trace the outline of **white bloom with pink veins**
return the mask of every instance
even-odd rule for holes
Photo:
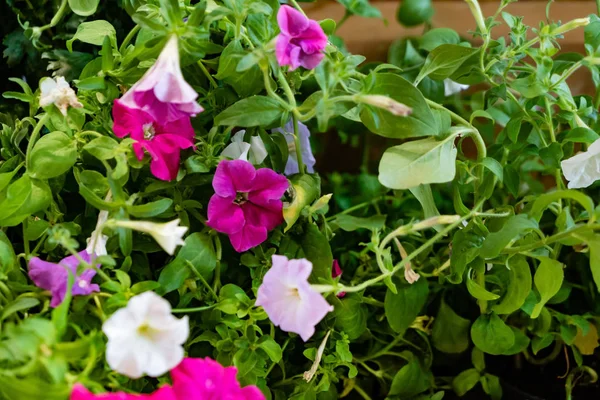
[[[256,305],[263,307],[273,324],[284,331],[298,333],[305,342],[314,334],[316,325],[324,318],[327,313],[333,311],[333,306],[329,305],[323,296],[312,288],[308,281],[312,268],[312,263],[306,259],[290,260],[284,256],[272,255],[272,268],[265,275],[262,283],[258,290]]]
[[[58,76],[55,80],[51,78],[44,78],[40,84],[40,99],[39,103],[42,108],[50,105],[55,104],[63,115],[67,116],[67,110],[69,106],[76,108],[84,107],[78,100],[74,91],[62,76]]]
[[[136,380],[145,374],[152,377],[160,376],[178,365],[184,359],[184,351],[182,346],[189,336],[189,323],[187,315],[180,319],[175,318],[171,313],[171,307],[168,301],[153,292],[145,292],[130,299],[126,307],[118,310],[104,323],[102,329],[108,338],[106,353],[106,359],[111,369]]]

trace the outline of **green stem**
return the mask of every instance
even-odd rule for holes
[[[189,308],[182,308],[172,309],[171,313],[184,313],[199,312],[209,310],[215,307],[218,303],[208,306]]]
[[[139,32],[141,28],[139,25],[135,25],[127,35],[124,39],[120,47],[119,48],[119,53],[123,53],[135,35]]]
[[[265,88],[270,97],[274,98],[277,101],[286,108],[289,108],[289,104],[283,100],[280,96],[276,94],[271,85],[270,77],[268,73],[268,69],[266,68],[261,68],[263,73],[263,77]]]
[[[296,115],[292,112],[293,127],[294,131],[294,137],[296,156],[298,164],[299,172],[301,175],[305,173],[305,166],[303,161],[302,150],[299,136],[298,127],[298,121]]]
[[[57,12],[53,17],[50,23],[43,26],[39,28],[41,32],[42,31],[49,29],[57,25],[62,19],[67,8],[66,5],[67,7],[68,0],[62,0],[62,1],[59,8]]]
[[[589,229],[595,230],[600,228],[600,224],[593,224],[589,225],[579,225],[566,231],[558,233],[554,235],[530,244],[516,247],[505,248],[501,253],[508,254],[512,254],[525,252],[539,248],[556,242],[566,238],[573,235],[578,232],[582,230]]]
[[[30,158],[31,152],[34,146],[34,145],[38,138],[41,130],[44,125],[49,119],[50,117],[47,112],[38,122],[35,127],[29,139],[27,148],[25,165],[27,170],[31,169],[30,168]]]
[[[327,218],[328,222],[333,220],[339,215],[348,214],[365,207],[367,207],[373,204],[381,201],[392,200],[399,200],[399,198],[394,196],[382,196],[371,200],[367,201],[351,207],[336,214]]]
[[[280,68],[279,70],[278,68],[278,80],[281,86],[286,94],[289,103],[292,107],[292,109],[296,107],[296,102],[295,97],[287,81]]]
[[[200,59],[197,63],[197,64],[200,68],[204,74],[208,79],[213,88],[218,88],[218,85],[212,76],[206,68],[203,63]]]
[[[219,299],[217,295],[213,289],[208,283],[202,275],[196,269],[192,263],[188,260],[186,260],[186,263],[195,275],[202,283],[208,290],[211,295],[218,301]]]
[[[348,19],[352,14],[346,10],[345,14],[344,15],[336,25],[336,27],[335,31],[337,32],[337,31]]]
[[[28,260],[31,253],[30,252],[30,246],[29,241],[27,238],[27,233],[26,235],[28,221],[27,218],[22,222],[23,241],[24,245],[24,250],[26,257],[27,261]]]

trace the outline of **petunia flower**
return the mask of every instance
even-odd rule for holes
[[[150,234],[156,241],[169,255],[173,255],[174,252],[177,246],[184,244],[183,236],[189,228],[185,226],[179,226],[180,219],[176,219],[166,223],[155,223],[147,221],[138,221],[118,220],[113,222],[113,226],[122,227]]]
[[[40,97],[39,106],[44,107],[48,106],[51,104],[55,104],[62,114],[66,116],[68,107],[81,108],[83,106],[78,100],[74,91],[62,76],[58,76],[55,80],[51,78],[44,78],[40,84]]]
[[[127,107],[122,100],[115,100],[113,110],[114,123],[113,128],[115,135],[122,138],[129,135],[136,141],[132,146],[138,160],[142,160],[144,156],[144,150],[148,152],[151,157],[150,169],[153,175],[162,180],[172,180],[176,178],[179,169],[180,155],[180,150],[192,147],[195,134],[188,116],[173,121],[157,120],[150,114],[140,109]]]
[[[316,325],[323,319],[328,312],[333,311],[333,306],[329,305],[323,296],[312,288],[308,282],[312,269],[312,263],[306,259],[290,260],[284,256],[272,255],[272,268],[265,274],[262,285],[258,288],[256,305],[264,308],[272,323],[284,331],[298,333],[305,342],[314,334]]]
[[[178,400],[175,396],[171,387],[169,386],[163,386],[151,394],[132,394],[123,392],[95,394],[90,392],[81,384],[74,384],[69,400]]]
[[[254,165],[258,165],[262,163],[268,154],[263,141],[259,136],[252,136],[250,139],[250,143],[244,142],[245,130],[239,130],[231,139],[231,143],[222,151],[221,155],[230,159],[238,159],[248,161]]]
[[[237,370],[235,367],[224,367],[217,362],[209,358],[202,359],[196,358],[185,358],[171,373],[173,384],[173,390],[177,400],[189,400],[193,399],[212,400],[222,400],[226,399],[237,400],[263,400],[266,398],[256,386],[246,386],[242,388],[236,378]]]
[[[170,122],[176,121],[186,117],[194,116],[204,110],[196,101],[198,94],[185,80],[181,70],[177,36],[172,34],[155,63],[146,73],[119,101],[126,107],[144,111],[151,116],[152,120],[165,125]]]
[[[568,159],[561,162],[561,167],[565,177],[569,182],[567,187],[571,189],[580,188],[584,188],[591,185],[596,181],[600,179],[600,138],[593,143],[589,147],[586,152],[582,152]]]
[[[341,268],[337,259],[333,259],[332,270],[332,278],[336,278],[341,276],[343,272]],[[344,297],[346,294],[346,292],[341,292],[337,294],[337,297],[340,298]]]
[[[279,9],[277,18],[281,33],[277,36],[276,43],[276,58],[281,66],[290,65],[290,70],[294,70],[301,66],[307,69],[315,69],[324,57],[324,50],[327,44],[327,37],[318,22],[308,19],[305,15],[291,7],[283,5]]]
[[[107,255],[106,245],[108,238],[106,235],[102,234],[102,229],[108,218],[108,211],[102,209],[99,213],[97,223],[95,229],[87,240],[86,252],[97,257]],[[106,197],[110,200],[110,195]]]
[[[150,291],[133,297],[129,301],[126,307],[118,310],[103,324],[102,329],[108,339],[106,351],[106,360],[112,369],[131,378],[138,378],[146,374],[152,377],[157,377],[167,372],[180,363],[184,356],[183,344],[189,336],[189,324],[187,315],[180,319],[175,318],[171,313],[171,307],[168,301]]]
[[[444,96],[447,97],[457,94],[469,88],[469,85],[461,84],[454,81],[448,78],[443,80],[444,86]]]
[[[99,285],[90,283],[92,279],[96,274],[95,269],[86,269],[78,275],[77,268],[80,262],[74,254],[55,263],[44,261],[37,257],[33,257],[28,263],[29,275],[35,285],[45,290],[50,291],[52,296],[50,306],[55,307],[59,306],[63,301],[67,291],[69,270],[75,276],[74,284],[71,290],[72,296],[87,295],[99,291]],[[78,256],[87,263],[91,262],[90,254],[86,251],[81,251]]]
[[[267,238],[267,232],[273,229],[283,221],[281,198],[287,189],[289,184],[285,177],[268,168],[255,169],[250,162],[240,160],[223,160],[218,164],[213,180],[213,186],[215,193],[211,198],[208,205],[208,218],[207,225],[219,232],[227,234],[235,251],[243,252],[264,242]]]
[[[299,167],[297,157],[294,135],[294,131],[293,120],[291,120],[282,128],[276,128],[273,131],[283,134],[288,144],[289,154],[284,173],[287,175],[291,175],[299,173]],[[300,122],[298,122],[298,132],[301,149],[302,159],[309,173],[314,173],[314,166],[316,162],[315,158],[312,152],[310,141],[310,132],[307,126]]]

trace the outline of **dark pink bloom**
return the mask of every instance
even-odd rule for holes
[[[63,301],[67,291],[68,277],[69,271],[75,275],[74,285],[71,291],[73,296],[82,295],[88,295],[99,290],[99,285],[90,283],[92,279],[96,274],[95,269],[87,269],[77,276],[77,268],[79,264],[79,260],[73,255],[63,259],[58,263],[53,263],[44,261],[37,257],[33,257],[29,262],[29,276],[36,286],[51,292],[52,296],[50,307],[58,307]],[[85,250],[78,254],[87,264],[91,261],[90,256]]]
[[[179,168],[180,150],[193,146],[193,139],[195,134],[190,122],[190,118],[186,116],[176,120],[168,122],[154,119],[150,114],[140,109],[127,107],[121,100],[115,100],[113,109],[114,129],[115,135],[121,138],[130,135],[137,142],[132,145],[138,160],[143,160],[145,149],[149,154],[152,160],[150,166],[152,174],[161,180],[172,180],[176,178]]]
[[[264,400],[265,398],[261,391],[255,386],[247,386],[242,388],[236,378],[237,370],[235,367],[224,367],[217,362],[209,358],[202,359],[192,358],[185,358],[176,368],[171,371],[171,375],[173,382],[173,389],[176,400],[190,400],[194,399],[209,400]]]
[[[341,276],[343,272],[341,268],[337,259],[333,259],[332,270],[332,278],[336,278]],[[341,292],[337,294],[337,298],[341,298],[345,296],[346,292]]]
[[[307,69],[315,69],[324,57],[324,50],[327,44],[327,37],[321,27],[316,21],[308,19],[305,15],[291,7],[284,5],[280,7],[277,18],[281,33],[278,36],[276,40],[276,56],[278,61],[281,66],[288,65],[292,71],[301,66]]]
[[[131,394],[122,392],[112,393],[94,394],[90,392],[81,384],[74,384],[69,400],[178,400],[173,392],[173,389],[169,386],[164,386],[160,388],[152,394]]]
[[[204,110],[196,101],[198,94],[185,80],[181,72],[178,48],[177,36],[172,34],[155,63],[146,73],[120,100],[127,107],[140,109],[151,115],[154,120],[165,124],[186,117],[194,116]]]
[[[285,177],[268,168],[255,169],[251,163],[241,160],[223,160],[218,165],[213,180],[213,186],[215,193],[209,201],[207,225],[220,232],[229,235],[231,243],[236,251],[242,252],[258,245],[267,239],[267,232],[273,229],[283,221],[281,198],[288,187],[288,182]]]

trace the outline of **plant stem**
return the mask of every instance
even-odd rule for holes
[[[198,307],[188,308],[184,308],[172,309],[171,313],[184,313],[199,312],[209,310],[215,307],[218,303],[208,306]]]
[[[218,88],[218,85],[212,76],[206,68],[203,63],[202,60],[198,60],[197,64],[200,68],[204,74],[208,79],[213,88]]]
[[[43,26],[39,28],[41,32],[42,31],[49,29],[57,25],[62,19],[66,10],[66,8],[68,1],[66,0],[62,0],[62,1],[57,12],[56,13],[53,17],[50,23]]]
[[[336,214],[327,218],[328,222],[333,220],[339,215],[348,214],[355,211],[381,201],[392,200],[399,200],[399,198],[394,196],[382,196],[371,200],[367,201],[351,207]]]
[[[135,25],[127,35],[124,39],[120,47],[119,48],[119,53],[123,53],[135,35],[139,32],[141,28],[139,25]]]
[[[26,162],[25,160],[26,169],[29,170],[30,168],[30,158],[31,152],[42,128],[47,121],[51,118],[47,112],[38,122],[33,131],[29,139],[29,142],[27,147],[26,156]]]
[[[294,137],[296,156],[298,164],[299,172],[301,175],[305,173],[305,166],[303,161],[301,144],[298,131],[298,121],[296,115],[292,113],[293,126],[294,132]]]

